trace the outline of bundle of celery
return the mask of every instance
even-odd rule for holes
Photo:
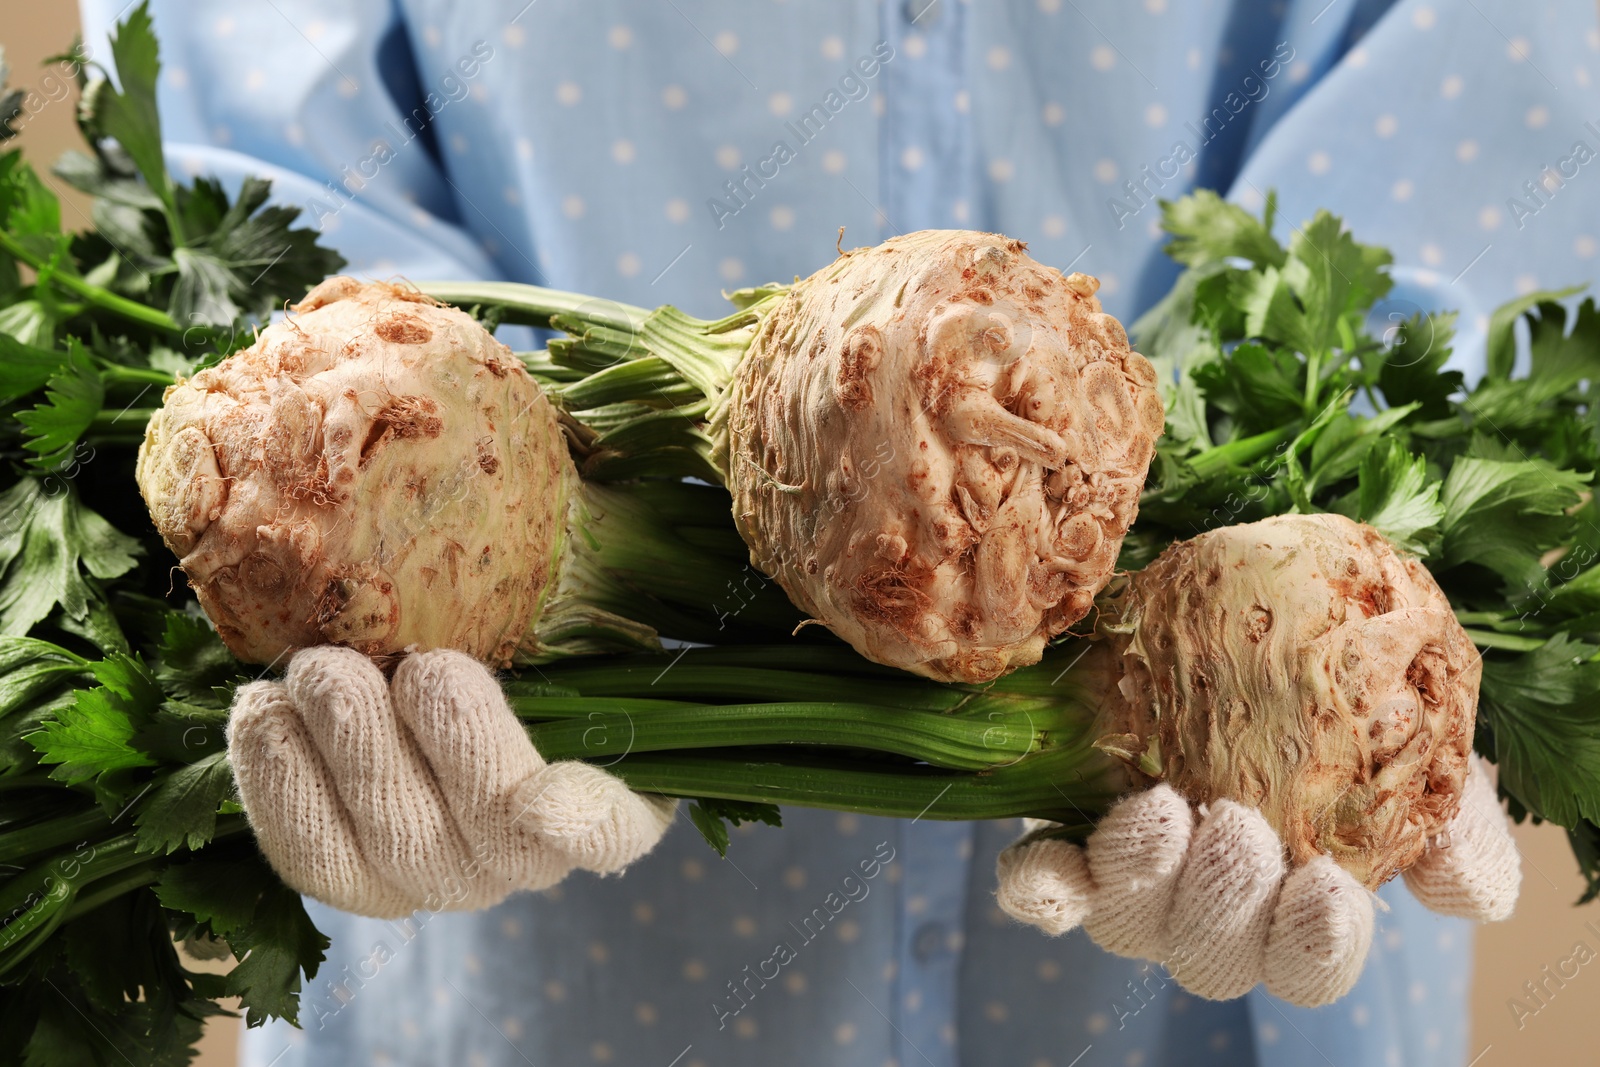
[[[1394,546],[1422,558],[1483,656],[1475,746],[1501,769],[1500,786],[1514,817],[1553,821],[1566,828],[1590,900],[1600,893],[1600,721],[1591,710],[1600,691],[1600,518],[1589,487],[1600,459],[1600,420],[1591,401],[1600,367],[1600,316],[1589,299],[1572,315],[1561,302],[1581,290],[1530,293],[1499,308],[1490,319],[1486,374],[1468,391],[1462,373],[1448,370],[1455,314],[1418,312],[1401,321],[1387,306],[1389,252],[1359,243],[1326,211],[1299,227],[1287,248],[1273,236],[1275,205],[1270,196],[1260,219],[1204,190],[1163,208],[1169,253],[1186,267],[1168,296],[1132,327],[1135,339],[1159,370],[1167,421],[1119,566],[1132,570],[1148,565],[1172,542],[1277,514],[1332,512],[1372,525]],[[707,418],[708,367],[738,355],[765,313],[772,288],[732,294],[744,310],[717,322],[698,322],[671,308],[646,310],[596,304],[513,283],[424,283],[430,293],[480,306],[494,319],[558,327],[567,333],[538,364],[579,420],[593,427],[579,453],[599,477],[609,468],[703,474],[714,457]],[[774,771],[742,777],[728,767],[696,780],[703,793],[736,799],[797,798]],[[614,768],[643,787],[668,788],[650,765],[631,759]],[[1518,322],[1527,329],[1525,371],[1516,374]],[[1091,778],[1092,761],[1074,769]]]

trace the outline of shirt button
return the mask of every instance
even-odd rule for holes
[[[937,922],[927,922],[918,928],[913,936],[912,950],[918,960],[926,961],[943,949],[946,943],[946,937],[943,925]]]
[[[938,19],[940,12],[940,8],[944,0],[905,0],[903,7],[904,17],[906,21],[924,28],[928,27]]]

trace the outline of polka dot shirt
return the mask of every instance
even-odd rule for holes
[[[366,276],[511,278],[712,316],[724,309],[719,290],[807,274],[832,260],[840,226],[849,245],[929,226],[984,228],[1023,238],[1041,261],[1098,275],[1108,310],[1129,319],[1169,287],[1176,269],[1160,252],[1157,200],[1207,185],[1254,209],[1277,190],[1281,236],[1322,206],[1342,214],[1357,237],[1393,248],[1397,284],[1386,310],[1459,309],[1458,366],[1478,371],[1488,312],[1517,293],[1592,279],[1600,246],[1600,28],[1589,0],[1372,0],[1020,0],[1005,5],[947,0],[570,1],[290,0],[244,5],[154,0],[164,54],[161,100],[170,161],[181,174],[261,175]],[[1258,991],[1228,1004],[1190,998],[1158,967],[1107,956],[1079,933],[1052,940],[1009,921],[994,907],[994,858],[1018,825],[906,823],[792,809],[783,829],[745,828],[721,861],[684,825],[621,879],[583,876],[482,913],[379,922],[312,908],[334,948],[302,998],[302,1030],[275,1023],[249,1033],[244,1054],[251,1067],[546,1064],[1137,1067],[1165,1065],[1459,1065],[1471,1059],[1465,1010],[1472,928],[1425,912],[1396,883],[1385,888],[1373,953],[1354,992],[1325,1010],[1297,1010]],[[122,0],[85,0],[86,40],[99,51]]]

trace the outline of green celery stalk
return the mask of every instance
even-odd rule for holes
[[[1062,732],[1034,722],[1026,710],[1000,712],[978,719],[856,704],[807,702],[708,706],[683,705],[646,709],[636,700],[628,709],[612,709],[606,699],[592,698],[593,708],[580,716],[533,724],[527,730],[540,754],[547,759],[626,757],[634,752],[774,745],[835,746],[842,744],[903,756],[947,769],[984,770],[1054,746]],[[518,714],[538,713],[539,697],[516,702]]]

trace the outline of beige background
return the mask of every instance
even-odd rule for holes
[[[1549,982],[1553,994],[1535,1016],[1523,1017],[1520,1029],[1507,1003],[1511,997],[1524,997],[1523,983],[1541,980],[1541,969],[1568,960],[1579,940],[1600,954],[1600,901],[1581,909],[1572,907],[1583,886],[1561,831],[1555,827],[1522,827],[1517,831],[1524,858],[1524,890],[1514,920],[1480,928],[1474,977],[1472,1055],[1480,1057],[1473,1067],[1495,1067],[1530,1064],[1552,1067],[1600,1063],[1596,1013],[1600,1006],[1600,958],[1587,963],[1562,989]],[[77,26],[76,5],[60,0],[11,6],[0,29],[13,85],[36,85],[41,58],[65,50]],[[69,102],[51,103],[22,125],[21,146],[41,171],[63,150],[79,145]],[[213,1021],[202,1047],[202,1067],[232,1067],[239,1023],[234,1020]],[[74,195],[63,217],[68,226],[86,225],[85,202]]]

